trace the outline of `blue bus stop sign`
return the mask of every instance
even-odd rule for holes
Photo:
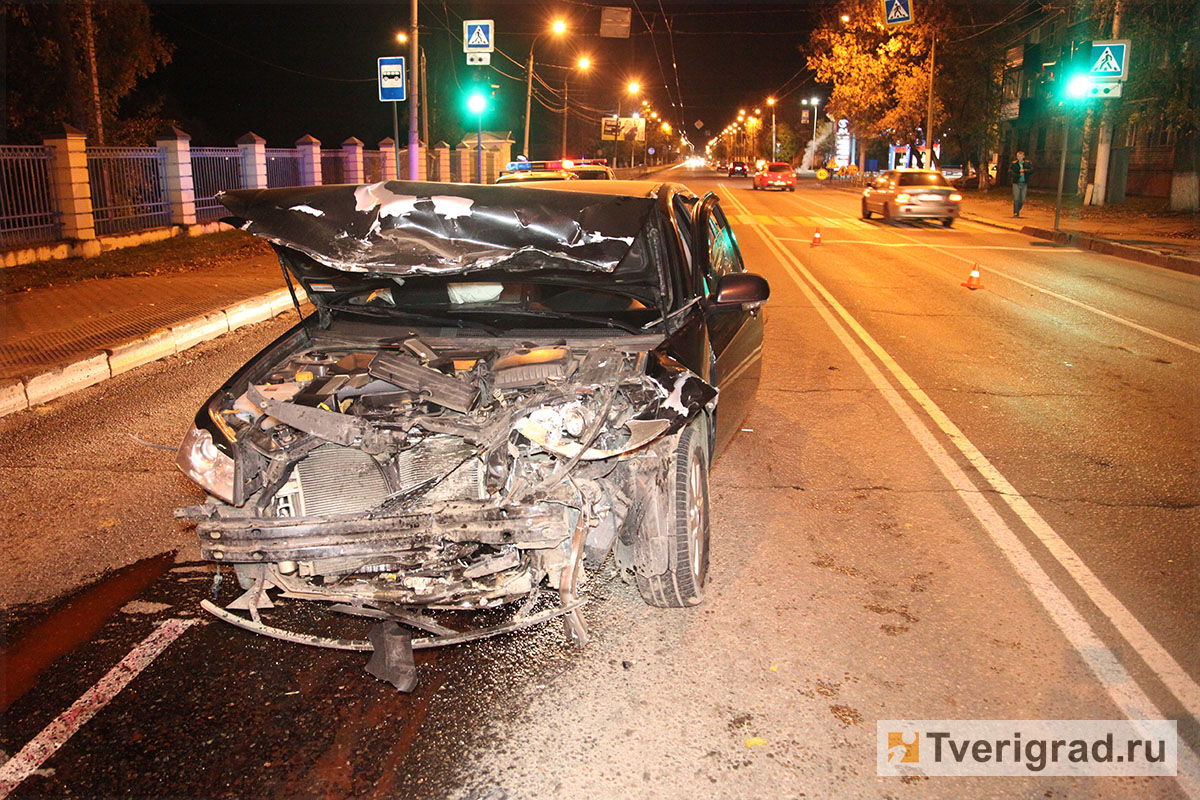
[[[379,57],[378,62],[378,74],[379,96],[380,101],[406,101],[406,57]]]

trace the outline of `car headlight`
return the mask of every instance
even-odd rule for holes
[[[898,193],[895,197],[896,202],[901,203],[908,203],[912,197],[907,193]]]
[[[177,453],[176,463],[186,476],[203,488],[209,493],[230,504],[234,503],[235,461],[218,449],[209,431],[193,428],[185,437]]]

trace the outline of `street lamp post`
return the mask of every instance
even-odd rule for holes
[[[522,155],[529,156],[529,143],[531,112],[532,87],[534,64],[534,51],[537,41],[548,33],[544,32],[536,35],[531,43],[527,67],[527,93],[525,107],[525,118],[523,144],[523,151]],[[561,36],[566,30],[566,23],[561,20],[555,20],[549,32]]]
[[[409,180],[418,180],[419,176],[418,168],[419,158],[418,114],[419,54],[418,23],[418,0],[411,0],[411,15],[409,35],[410,42],[409,81],[407,92],[409,99],[409,130],[408,134]]]
[[[624,95],[618,94],[617,113],[617,128],[614,140],[614,168],[619,168],[619,145],[622,134],[621,125],[621,103]],[[640,89],[640,84],[635,81],[628,83],[626,88],[629,94],[636,95]],[[632,166],[633,151],[631,143],[630,166]]]
[[[776,101],[774,97],[769,97],[766,102],[771,109],[772,133],[772,145],[770,161],[775,161],[778,155],[777,148],[776,130],[775,107]]]
[[[569,109],[568,99],[569,93],[569,80],[571,71],[568,67],[564,81],[562,138],[561,151],[561,158],[566,159],[568,154],[567,148]],[[586,71],[590,66],[590,59],[587,57],[581,57],[577,63],[578,70]]]

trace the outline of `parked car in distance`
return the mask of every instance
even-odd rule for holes
[[[737,175],[746,176],[750,176],[750,169],[748,163],[741,161],[733,161],[730,166],[728,173],[730,177]]]
[[[614,171],[605,165],[601,164],[580,164],[564,167],[569,171],[573,173],[579,178],[583,180],[612,180],[616,179]]]
[[[232,567],[243,593],[223,608],[205,599],[206,611],[239,627],[292,642],[375,652],[367,670],[402,687],[416,681],[411,649],[468,641],[561,617],[574,644],[586,643],[580,584],[612,559],[649,605],[684,608],[703,601],[709,567],[709,471],[713,458],[735,435],[754,398],[761,371],[766,280],[746,271],[734,234],[714,194],[698,197],[683,185],[657,181],[560,180],[523,187],[411,182],[230,191],[219,195],[233,225],[272,243],[290,283],[299,282],[316,309],[226,380],[199,410],[178,452],[177,465],[209,495],[205,503],[176,511],[196,523],[202,559]],[[327,613],[380,619],[367,643],[266,623],[281,598],[326,604]],[[439,623],[429,612],[495,609],[464,632],[462,614]],[[316,627],[337,630],[333,616]]]
[[[580,176],[568,170],[525,170],[503,173],[497,178],[496,183],[501,184],[523,183],[533,181],[578,180]]]
[[[939,219],[945,227],[951,227],[959,214],[962,196],[939,171],[923,169],[898,169],[884,172],[873,181],[863,192],[861,207],[862,219],[869,219],[873,213],[878,213],[887,221],[918,219]]]
[[[782,191],[795,191],[796,177],[791,164],[784,162],[770,162],[763,165],[753,176],[753,186],[755,190],[771,188],[776,188]]]

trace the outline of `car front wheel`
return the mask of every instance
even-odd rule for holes
[[[862,202],[861,211],[861,217],[864,219],[871,219],[871,212],[868,208],[865,198]]]
[[[693,607],[703,601],[709,561],[709,541],[710,535],[708,479],[709,475],[708,438],[703,424],[694,422],[683,431],[676,447],[668,485],[672,493],[667,505],[666,531],[668,563],[665,571],[657,575],[645,575],[640,569],[635,572],[639,592],[649,605],[660,607]],[[648,536],[658,534],[643,527],[639,535]]]

